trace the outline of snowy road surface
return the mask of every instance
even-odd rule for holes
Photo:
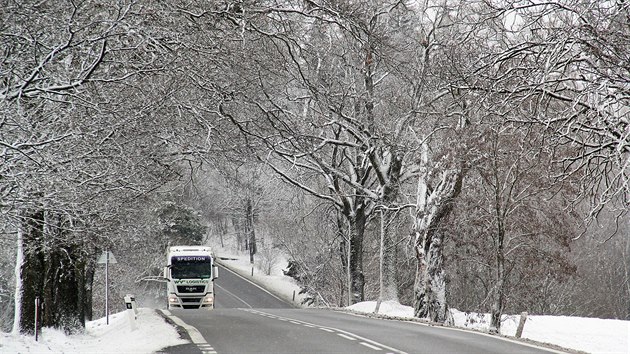
[[[532,347],[495,337],[466,331],[424,325],[413,322],[376,319],[346,313],[320,309],[298,309],[229,271],[222,269],[217,291],[217,307],[214,311],[194,310],[172,310],[175,320],[190,330],[191,336],[200,352],[211,353],[408,353],[545,353],[544,349]],[[175,347],[164,352],[176,353],[183,349]]]

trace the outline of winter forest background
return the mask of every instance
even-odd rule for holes
[[[263,268],[273,266],[282,253],[290,262],[289,273],[296,278],[314,303],[336,306],[377,298],[413,305],[416,316],[447,323],[447,307],[492,313],[495,328],[502,313],[560,314],[630,319],[630,225],[628,217],[630,162],[630,4],[626,1],[402,0],[80,1],[0,1],[0,327],[5,331],[32,331],[34,297],[39,295],[44,303],[43,324],[71,331],[83,328],[85,319],[102,316],[102,266],[94,264],[104,249],[112,250],[119,263],[110,269],[112,305],[129,292],[162,305],[163,285],[142,279],[160,274],[168,244],[208,242],[250,251]]]

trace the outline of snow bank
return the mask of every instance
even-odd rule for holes
[[[39,337],[39,341],[35,341],[34,336],[16,335],[0,333],[0,353],[102,353],[106,352],[129,353],[153,353],[165,347],[188,343],[186,340],[180,339],[177,331],[152,309],[140,308],[136,322],[136,329],[132,330],[128,311],[113,314],[109,316],[109,326],[104,318],[86,323],[86,329],[84,334],[68,336],[62,331],[45,327]]]
[[[413,318],[413,308],[409,306],[406,306],[394,301],[385,301],[381,303],[379,310],[379,314],[395,317],[408,318]],[[367,301],[359,303],[346,307],[346,308],[350,310],[365,313],[374,313],[376,306],[376,301]]]
[[[299,294],[301,288],[293,278],[284,275],[282,271],[289,265],[286,259],[279,257],[270,275],[266,275],[255,266],[252,277],[252,266],[249,260],[248,256],[239,255],[223,249],[213,246],[213,250],[216,256],[220,258],[220,262],[231,270],[236,272],[242,276],[253,281],[253,282],[262,286],[271,292],[281,297],[288,302],[292,302],[299,307],[305,295]],[[295,301],[293,301],[293,294],[295,294]]]
[[[593,353],[610,354],[622,353],[626,354],[630,353],[630,321],[590,318],[562,316],[531,316],[527,318],[522,337],[539,342],[552,344],[567,348]],[[455,326],[487,332],[489,330],[490,314],[465,313],[452,309]],[[383,302],[378,313],[390,316],[408,318],[413,318],[413,308],[393,302]],[[520,319],[520,315],[505,315],[502,319],[501,335],[514,336]],[[350,310],[365,313],[373,313],[376,305],[376,301],[365,301],[346,308]]]

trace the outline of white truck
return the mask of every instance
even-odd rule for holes
[[[213,255],[210,247],[204,246],[173,246],[168,248],[167,253],[167,265],[164,269],[164,276],[167,280],[167,298],[168,308],[198,309],[201,308],[214,309],[214,281],[218,276],[218,268],[215,264]]]

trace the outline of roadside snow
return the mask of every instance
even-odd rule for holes
[[[133,329],[129,311],[125,311],[110,315],[108,326],[104,317],[100,319],[86,323],[86,329],[84,334],[73,335],[69,336],[62,331],[44,327],[39,337],[39,341],[35,341],[34,336],[16,335],[5,333],[0,333],[0,353],[149,353],[153,353],[165,347],[188,343],[186,340],[180,339],[177,331],[152,309],[140,308],[135,325],[136,329]]]
[[[397,302],[391,301],[385,301],[381,303],[378,314],[390,316],[394,317],[409,318],[413,318],[413,307],[403,305]],[[375,310],[376,305],[376,301],[367,301],[359,303],[346,307],[347,309],[358,312],[364,313],[368,313],[373,314]]]
[[[529,315],[525,324],[522,337],[539,342],[552,344],[571,349],[579,350],[590,353],[612,354],[621,353],[630,354],[630,321],[590,318],[559,316],[535,316]],[[452,309],[455,326],[465,328],[488,332],[490,321],[490,314],[465,313]],[[382,302],[379,313],[385,315],[406,318],[413,318],[413,307],[405,306],[395,302]],[[515,337],[520,315],[512,316],[504,315],[500,334]],[[376,301],[366,301],[347,307],[353,311],[365,313],[373,313],[376,305]]]
[[[242,276],[264,287],[271,292],[289,302],[293,303],[298,307],[306,295],[300,293],[301,288],[294,279],[284,275],[282,270],[287,268],[288,263],[285,258],[278,257],[272,270],[270,275],[266,275],[256,267],[253,268],[253,277],[252,274],[252,266],[247,256],[240,256],[231,252],[213,247],[215,254],[221,258],[220,263]]]

